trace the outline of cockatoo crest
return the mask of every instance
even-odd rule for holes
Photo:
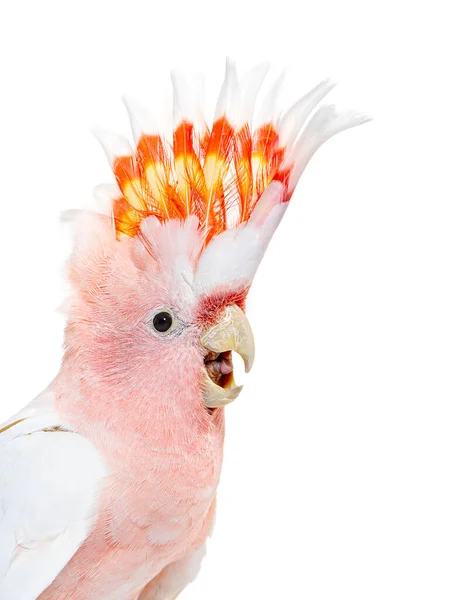
[[[257,67],[248,75],[246,84],[240,86],[235,66],[228,60],[225,78],[218,100],[214,122],[211,127],[207,126],[197,105],[191,100],[192,92],[178,76],[173,76],[174,92],[174,131],[171,141],[159,134],[148,133],[140,126],[141,118],[128,106],[136,144],[135,151],[125,139],[105,132],[97,133],[109,157],[118,186],[111,199],[117,239],[136,236],[145,218],[155,215],[161,223],[173,219],[184,220],[193,215],[197,217],[204,247],[227,230],[239,230],[241,225],[248,223],[256,211],[255,223],[262,224],[273,206],[287,203],[307,163],[317,148],[332,135],[366,121],[366,116],[350,113],[339,113],[331,106],[320,107],[306,124],[309,115],[333,86],[332,82],[324,81],[303,97],[281,117],[276,116],[274,106],[280,79],[270,91],[262,106],[260,122],[254,127],[252,122],[255,100],[267,70],[267,65]],[[274,193],[259,208],[259,202],[270,186]]]

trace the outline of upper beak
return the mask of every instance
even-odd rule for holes
[[[255,348],[253,334],[248,320],[244,313],[236,304],[227,307],[222,315],[221,320],[205,331],[201,338],[200,343],[207,352],[218,355],[234,351],[240,355],[244,362],[246,372],[250,371],[254,361]],[[240,393],[242,386],[235,386],[232,372],[228,375],[223,386],[213,382],[205,369],[205,377],[203,394],[205,403],[208,408],[215,408],[224,406],[234,400]]]

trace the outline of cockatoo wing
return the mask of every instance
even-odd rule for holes
[[[105,479],[105,467],[98,452],[87,439],[76,433],[61,422],[51,407],[51,398],[46,394],[0,427],[0,598],[7,600],[35,600],[53,581],[85,540],[98,512],[98,499]]]

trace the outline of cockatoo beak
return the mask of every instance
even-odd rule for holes
[[[200,340],[202,346],[207,352],[205,359],[205,373],[203,394],[205,405],[209,408],[221,408],[236,399],[242,389],[242,386],[236,386],[233,378],[232,351],[237,352],[244,361],[245,371],[249,372],[253,364],[255,351],[254,339],[250,324],[244,313],[236,304],[226,307],[219,321],[205,331]]]

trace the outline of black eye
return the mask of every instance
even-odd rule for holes
[[[155,315],[153,322],[154,327],[158,332],[165,333],[172,327],[173,319],[171,314],[163,311]]]

